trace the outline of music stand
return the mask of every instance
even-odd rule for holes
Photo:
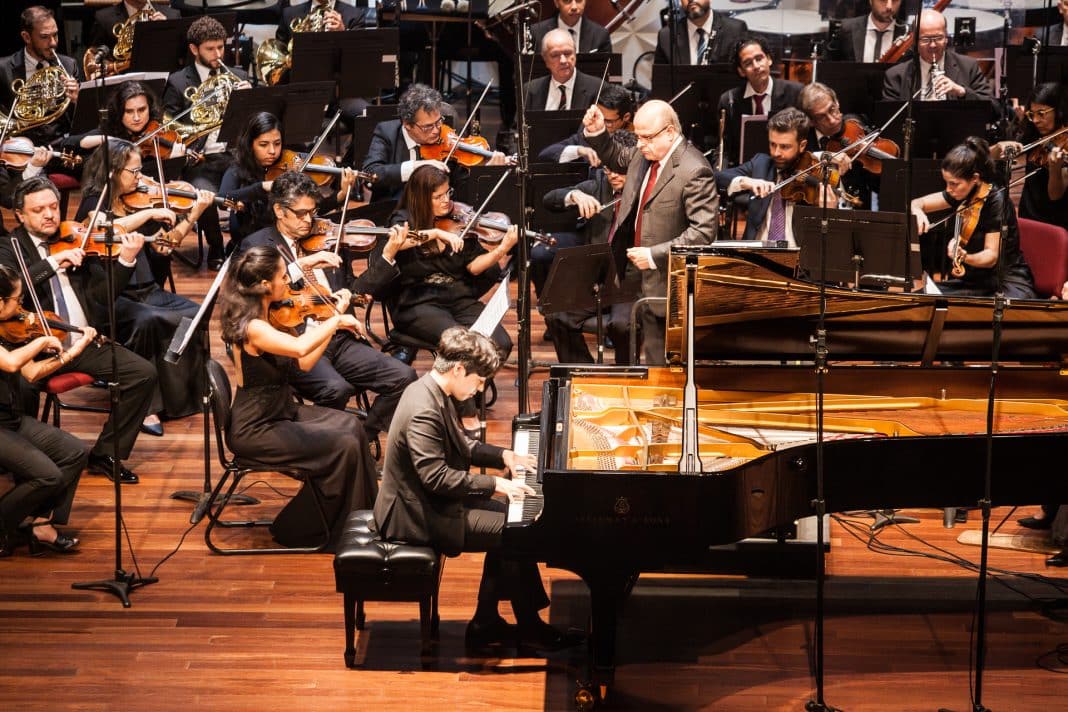
[[[529,156],[536,156],[546,147],[563,140],[572,135],[582,127],[582,120],[585,113],[585,108],[581,110],[559,110],[555,111],[533,110],[528,108],[526,112],[527,122],[529,126]]]
[[[843,210],[826,210],[828,222],[827,235],[826,280],[832,283],[850,283],[856,290],[866,277],[883,287],[891,284],[903,285],[906,260],[904,239],[906,212]],[[799,278],[814,282],[818,280],[821,267],[821,223],[824,213],[824,208],[795,205],[792,217],[793,232],[800,251],[797,272]],[[914,241],[908,248],[909,275],[921,274],[919,243]]]
[[[366,157],[375,129],[379,123],[397,118],[397,104],[387,105],[369,105],[365,107],[363,115],[353,117],[353,130],[351,150],[353,157]]]
[[[560,249],[556,251],[538,306],[543,314],[548,314],[591,309],[595,311],[596,323],[597,364],[603,364],[604,342],[603,312],[605,307],[636,300],[638,295],[636,290],[623,287],[618,280],[611,247],[607,242]]]
[[[612,83],[622,83],[623,78],[622,61],[622,54],[618,53],[590,52],[576,54],[575,67],[582,72],[599,80],[604,74],[606,60],[609,64],[608,75],[606,81]],[[551,74],[539,54],[523,54],[521,58],[524,78],[535,79]]]
[[[335,32],[296,32],[293,37],[292,68],[290,72],[290,83],[330,81],[337,83],[339,98],[378,96],[382,89],[395,87],[398,70],[399,30],[395,28],[383,29],[360,29]]]
[[[561,212],[549,210],[543,203],[542,197],[551,191],[561,188],[571,187],[587,179],[590,174],[590,166],[580,163],[565,163],[559,164],[540,163],[531,165],[528,177],[529,195],[531,199],[527,203],[533,210],[532,224],[536,230],[543,232],[575,232],[578,215],[576,208],[569,208]]]
[[[943,156],[955,146],[962,143],[968,136],[985,136],[988,124],[993,121],[993,108],[989,101],[981,100],[952,100],[948,101],[917,101],[913,103],[913,118],[915,122],[915,130],[913,140],[913,155],[918,158],[932,157],[937,158]],[[879,101],[875,105],[873,119],[874,125],[882,125],[901,108],[901,101]],[[899,146],[904,144],[902,132],[904,112],[888,128],[883,136],[895,141]]]
[[[494,189],[502,174],[513,169],[507,166],[490,166],[480,165],[469,167],[467,177],[462,176],[456,188],[456,199],[477,208]],[[498,212],[507,215],[513,224],[517,224],[517,206],[519,202],[518,185],[513,175],[513,180],[505,180],[493,195],[484,212]],[[457,165],[453,171],[461,170],[461,166]]]
[[[186,37],[189,26],[198,18],[186,17],[178,19],[135,23],[130,65],[131,71],[152,72],[172,72],[185,65],[189,55]],[[233,35],[237,14],[232,11],[213,15],[225,28],[228,36]]]
[[[995,62],[998,90],[1007,83],[1013,95],[1023,102],[1033,89],[1036,75],[1038,82],[1056,82],[1064,84],[1068,81],[1068,47],[1059,46],[1047,47],[1043,45],[1037,57],[1028,49],[1019,45],[1011,45],[1003,50],[999,48],[996,52],[1007,51],[1007,76],[1000,76],[1001,62]],[[1037,36],[1041,41],[1044,32],[1039,31]]]
[[[837,95],[840,105],[845,113],[870,117],[873,113],[876,101],[881,97],[885,74],[891,65],[884,63],[836,62],[820,62],[818,73],[820,82],[832,88]]]
[[[672,104],[682,123],[684,131],[695,144],[703,146],[710,140],[719,141],[719,99],[726,92],[738,86],[741,80],[732,64],[719,63],[709,65],[672,66],[663,64],[654,64],[652,68],[651,97],[667,101],[689,84],[694,84]],[[694,133],[695,127],[699,133]]]
[[[334,83],[327,81],[248,89],[235,92],[232,96],[239,96],[240,100],[228,102],[219,133],[219,141],[232,145],[251,116],[259,112],[269,112],[281,120],[287,145],[297,146],[313,141],[320,131],[326,106],[333,100],[335,93]]]
[[[767,129],[768,117],[765,113],[764,115],[741,115],[738,163],[741,164],[758,153],[769,154],[769,142]]]
[[[102,91],[97,80],[82,83],[79,94],[79,100],[74,106],[70,135],[76,135],[85,133],[98,127],[99,119],[95,106],[106,106],[112,95],[118,90],[118,86],[127,81],[140,81],[152,90],[158,99],[162,97],[168,75],[163,72],[119,74],[105,79]],[[97,94],[101,95],[98,103]]]
[[[945,190],[945,182],[941,174],[940,161],[932,159],[913,159],[912,186],[912,196],[906,196],[904,190],[906,184],[905,175],[908,169],[907,162],[901,159],[883,160],[883,171],[880,183],[879,202],[880,209],[896,212],[907,212],[912,198]],[[948,223],[923,236],[921,243],[921,259],[925,270],[930,274],[945,273],[948,259],[945,249],[949,238]],[[932,222],[949,211],[941,211],[930,216]]]

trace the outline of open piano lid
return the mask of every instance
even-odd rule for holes
[[[819,285],[794,277],[799,255],[797,248],[710,246],[673,247],[669,261],[666,344],[667,360],[671,366],[685,366],[686,288],[686,265],[697,264],[695,300],[695,358],[696,362],[813,360],[812,343],[819,312]],[[934,361],[990,362],[992,343],[993,299],[883,292],[827,287],[827,339],[831,361],[903,362],[930,366]],[[1068,302],[1040,300],[1010,300],[1004,314],[1000,361],[1063,364],[1068,354]]]

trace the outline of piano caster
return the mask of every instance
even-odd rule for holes
[[[579,683],[578,688],[575,693],[574,700],[576,709],[580,712],[589,712],[597,707],[605,699],[607,692],[607,686],[603,685],[595,685],[591,683]]]

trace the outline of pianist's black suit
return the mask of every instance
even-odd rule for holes
[[[118,423],[114,412],[110,415],[92,451],[93,456],[111,456],[113,451],[112,441],[117,444],[118,459],[124,460],[129,457],[156,388],[157,374],[150,363],[122,346],[97,342],[58,370],[57,374],[83,372],[103,381],[117,380],[119,384]],[[103,304],[107,298],[104,268],[95,258],[87,258],[82,267],[69,272],[71,283],[86,317],[92,323],[96,304]],[[43,259],[23,226],[11,233],[17,240],[27,265],[32,282],[43,308],[50,311],[56,310],[49,281],[55,273],[48,261]],[[10,239],[0,242],[0,263],[19,270]],[[128,278],[131,270],[115,262],[115,269],[121,281]],[[33,310],[28,285],[24,285],[23,306]],[[112,372],[112,352],[114,348],[118,372]]]

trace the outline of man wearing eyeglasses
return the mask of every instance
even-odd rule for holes
[[[342,410],[357,391],[372,391],[378,394],[367,414],[364,427],[369,439],[388,429],[394,412],[405,387],[416,379],[415,373],[409,366],[371,346],[360,322],[355,333],[340,329],[328,344],[322,358],[307,372],[296,370],[290,375],[290,382],[301,396],[321,406]],[[244,251],[254,246],[272,246],[279,250],[288,267],[293,288],[305,287],[315,296],[320,294],[333,299],[341,313],[348,311],[353,294],[347,286],[353,278],[341,272],[342,258],[330,250],[307,253],[299,242],[311,234],[319,199],[319,188],[306,173],[286,172],[272,183],[269,199],[270,210],[275,219],[275,225],[255,232],[241,241],[238,251]]]
[[[609,170],[627,175],[620,203],[619,222],[610,242],[618,274],[625,275],[628,268],[640,270],[643,297],[666,297],[668,257],[671,245],[709,244],[716,239],[718,198],[712,169],[700,151],[685,139],[678,116],[669,104],[655,99],[642,106],[635,115],[633,126],[638,145],[630,149],[613,140],[606,130],[603,114],[595,104],[588,109],[583,120],[586,140]],[[665,310],[662,302],[641,309],[641,321],[645,358],[649,364],[664,364]]]
[[[421,147],[438,145],[442,139],[443,111],[452,111],[437,90],[422,84],[412,84],[398,102],[398,119],[381,122],[376,126],[362,167],[364,171],[374,173],[378,178],[372,186],[372,201],[398,199],[405,184],[415,169],[423,165],[432,165],[448,173],[451,169],[439,160],[428,159],[422,156]],[[503,153],[495,152],[487,165],[503,165],[507,162]],[[456,175],[450,174],[450,182],[455,186]]]
[[[976,60],[947,49],[949,41],[946,20],[942,14],[933,10],[924,10],[920,15],[918,52],[921,76],[916,79],[913,62],[905,61],[889,69],[884,77],[883,99],[891,101],[906,101],[911,94],[919,90],[918,99],[923,101],[970,100],[986,100],[996,113],[998,108],[988,80],[979,67]]]

